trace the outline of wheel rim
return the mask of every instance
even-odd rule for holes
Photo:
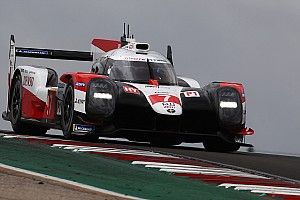
[[[12,117],[15,121],[18,117],[20,112],[21,102],[21,95],[19,82],[20,81],[16,82],[13,93],[12,102]]]

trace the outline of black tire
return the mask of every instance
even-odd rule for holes
[[[62,111],[61,118],[61,129],[62,127],[63,134],[66,139],[71,139],[72,137],[73,128],[74,116],[74,90],[73,86],[72,79],[70,79],[65,91],[64,95],[63,102],[61,110]]]
[[[13,83],[11,92],[10,103],[10,118],[11,124],[13,129],[16,134],[21,134],[40,135],[44,135],[47,131],[49,129],[38,126],[35,126],[31,124],[24,122],[21,120],[22,108],[22,95],[21,76],[17,75],[14,80]]]
[[[234,152],[239,150],[240,147],[241,146],[235,143],[230,143],[222,139],[216,139],[214,140],[208,140],[203,142],[203,144],[205,148],[207,151],[216,152]]]

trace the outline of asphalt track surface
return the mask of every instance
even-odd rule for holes
[[[109,140],[101,139],[96,143],[109,143],[112,147],[115,145],[119,147],[122,146],[129,149],[132,148],[146,150],[179,156],[195,159],[205,160],[211,162],[247,169],[272,175],[278,176],[278,178],[284,178],[291,179],[300,184],[300,157],[292,156],[275,155],[258,153],[254,153],[240,152],[230,153],[208,152],[202,148],[188,147],[179,146],[167,147],[158,147],[152,146],[146,143],[131,142],[114,140]],[[47,135],[47,137],[56,138],[63,138],[62,136],[52,135]],[[11,132],[9,131],[1,131],[0,132]]]
[[[294,180],[299,183],[300,181],[300,157],[290,156],[276,155],[257,153],[238,152],[232,153],[206,152],[203,148],[185,147],[180,146],[166,147],[157,147],[151,146],[146,143],[141,143],[118,141],[105,140],[101,140],[98,142],[114,144],[123,145],[127,148],[136,148],[169,154],[186,157],[193,159],[207,160],[207,161],[243,168],[253,170],[258,172],[262,172],[268,174],[278,176],[278,178],[285,178]]]

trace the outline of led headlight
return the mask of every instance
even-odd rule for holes
[[[109,93],[94,93],[93,97],[94,95],[94,98],[107,99],[112,99],[112,95]]]
[[[223,108],[237,108],[238,104],[237,106],[237,102],[232,102],[220,101],[220,107]]]

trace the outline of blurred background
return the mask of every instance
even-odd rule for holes
[[[172,44],[175,68],[178,74],[196,79],[202,86],[212,81],[231,81],[243,83],[246,89],[247,107],[247,126],[256,130],[255,135],[248,137],[247,142],[254,143],[256,151],[300,155],[299,135],[300,123],[299,115],[300,111],[299,97],[300,81],[299,77],[300,49],[300,1],[294,0],[287,1],[283,0],[228,0],[224,1],[214,0],[198,0],[190,1],[168,0],[161,1],[157,0],[148,1],[142,0],[116,0],[54,0],[50,1],[42,0],[0,0],[0,75],[0,108],[1,112],[6,109],[7,95],[7,79],[9,40],[10,34],[15,34],[17,46],[89,51],[91,39],[97,37],[113,39],[119,39],[123,29],[123,21],[131,24],[131,31],[139,42],[149,42],[151,49],[165,54],[167,45]],[[90,62],[79,62],[36,59],[17,59],[17,65],[36,64],[54,67],[59,73],[70,71],[89,71],[91,66]],[[11,129],[10,124],[0,119],[0,129]]]

